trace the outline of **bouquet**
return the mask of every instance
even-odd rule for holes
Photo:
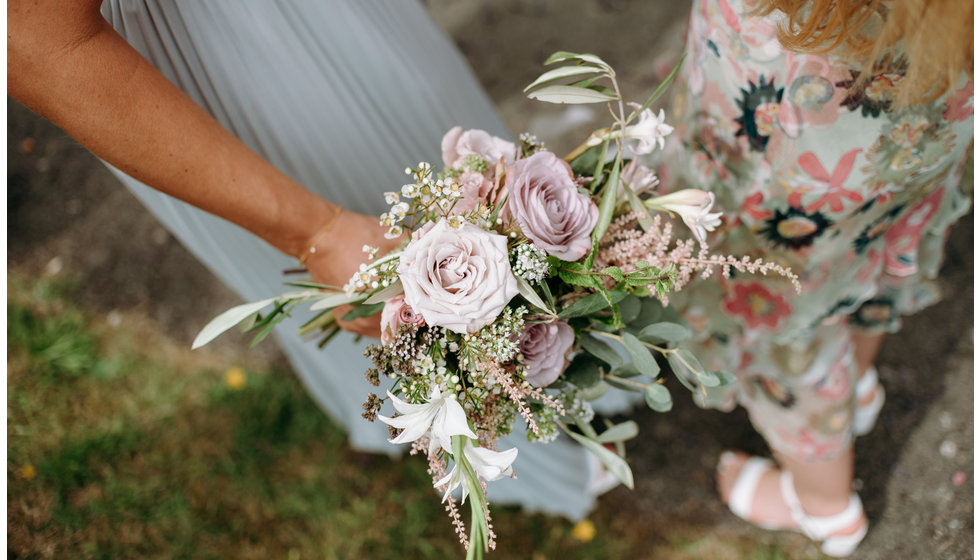
[[[594,133],[570,155],[561,159],[527,134],[515,144],[479,130],[451,129],[442,140],[443,169],[438,172],[425,161],[406,171],[412,180],[384,197],[391,208],[379,218],[389,237],[406,239],[399,250],[383,255],[366,246],[367,261],[343,288],[294,282],[295,291],[228,310],[205,327],[194,344],[199,347],[238,323],[257,331],[256,342],[297,305],[305,303],[320,313],[303,327],[303,334],[320,333],[322,345],[338,330],[332,310],[341,305],[353,306],[345,319],[381,314],[382,341],[365,349],[374,366],[366,376],[377,387],[382,376],[390,379],[391,390],[366,397],[364,417],[388,424],[393,444],[411,444],[413,454],[423,454],[469,559],[495,547],[485,485],[519,471],[518,449],[497,449],[497,442],[517,420],[526,423],[529,439],[546,444],[563,433],[591,451],[627,488],[634,485],[622,442],[638,434],[634,421],[595,430],[590,402],[610,389],[639,392],[653,410],[668,411],[673,403],[656,355],[663,356],[680,383],[694,393],[731,384],[732,373],[705,370],[691,352],[677,345],[692,334],[668,306],[670,295],[696,276],[738,271],[782,274],[797,282],[790,271],[770,263],[709,254],[705,235],[721,223],[710,193],[692,189],[656,196],[658,180],[652,170],[625,156],[627,149],[642,155],[661,147],[672,128],[650,108],[676,73],[677,67],[641,105],[624,103],[612,68],[595,55],[558,52],[545,63],[559,65],[528,85],[529,97],[552,103],[607,103],[614,123]],[[671,217],[680,217],[694,238],[675,239]],[[468,532],[458,509],[468,498],[472,517]],[[394,413],[380,414],[388,402]]]

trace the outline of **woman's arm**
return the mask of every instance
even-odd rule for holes
[[[247,229],[286,254],[302,258],[319,237],[317,250],[306,262],[317,281],[341,286],[365,258],[360,248],[365,244],[390,248],[394,244],[384,238],[376,218],[343,211],[302,187],[239,141],[152,66],[102,19],[99,0],[11,0],[8,4],[8,93],[73,136],[92,152],[143,183]],[[333,220],[330,236],[318,236],[322,228]]]

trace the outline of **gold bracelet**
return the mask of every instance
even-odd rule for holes
[[[306,262],[317,250],[317,246],[320,241],[326,234],[330,232],[343,210],[342,206],[338,205],[337,207],[337,211],[325,225],[320,229],[311,242],[310,246],[304,254],[299,259],[299,263],[304,266]]]

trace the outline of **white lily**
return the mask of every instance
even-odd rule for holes
[[[464,409],[456,399],[456,395],[451,391],[442,392],[438,386],[434,385],[428,402],[420,404],[408,403],[387,392],[395,408],[400,415],[393,418],[378,416],[379,420],[389,425],[403,430],[397,437],[388,440],[392,443],[406,443],[414,441],[431,431],[432,442],[437,443],[447,451],[451,452],[451,438],[455,435],[464,435],[471,438],[477,437],[469,427]]]
[[[464,460],[468,462],[479,478],[491,482],[513,474],[512,464],[518,453],[518,449],[514,448],[499,452],[473,445],[471,440],[467,439],[463,448]],[[469,491],[468,487],[464,482],[464,469],[460,468],[460,461],[456,460],[452,470],[444,477],[434,483],[435,489],[447,484],[444,494],[443,502],[458,487],[462,486],[462,499],[464,503]]]
[[[714,194],[697,189],[683,189],[666,195],[645,200],[645,205],[651,209],[665,211],[678,214],[702,245],[706,242],[706,232],[712,231],[721,224],[721,212],[711,213],[710,210],[714,202]]]
[[[634,139],[639,142],[631,149],[638,154],[649,154],[657,147],[664,149],[665,137],[673,131],[673,127],[665,123],[665,116],[662,108],[658,114],[654,114],[652,110],[648,108],[641,112],[637,124],[626,127],[624,138],[629,139]],[[635,104],[630,104],[635,108],[640,107]]]
[[[638,160],[633,159],[624,167],[621,173],[620,178],[625,187],[631,188],[635,194],[640,195],[652,190],[661,183],[655,172],[651,169],[638,162]]]
[[[648,108],[640,113],[639,120],[636,124],[626,127],[622,133],[618,130],[611,132],[607,129],[594,132],[583,146],[591,147],[599,145],[608,137],[613,140],[621,135],[628,140],[637,140],[636,145],[632,148],[633,152],[639,155],[648,154],[654,151],[658,146],[663,149],[665,141],[665,137],[673,131],[673,127],[665,123],[665,115],[662,108],[658,115]],[[632,107],[639,108],[639,104],[629,103]]]

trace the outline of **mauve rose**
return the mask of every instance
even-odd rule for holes
[[[458,333],[472,333],[493,321],[507,304],[518,292],[516,280],[510,268],[506,237],[486,231],[472,224],[465,224],[457,229],[451,228],[446,220],[441,220],[423,234],[412,240],[401,255],[397,271],[402,282],[405,302],[424,318],[426,325],[441,326]]]
[[[454,167],[467,155],[476,154],[484,158],[492,170],[500,159],[504,157],[504,166],[510,165],[514,162],[517,151],[515,144],[491,135],[483,130],[471,129],[464,132],[460,126],[453,128],[445,134],[441,144],[443,162],[446,166]]]
[[[564,368],[566,355],[574,343],[574,331],[564,320],[552,323],[534,323],[526,324],[525,329],[520,338],[519,346],[528,369],[527,380],[530,384],[536,387],[546,387],[556,380]]]
[[[482,202],[488,202],[486,199],[493,185],[493,183],[480,173],[472,171],[467,171],[460,174],[457,180],[463,196],[456,201],[452,211],[453,214],[461,214],[474,209]]]
[[[529,157],[518,161],[507,171],[504,187],[509,194],[507,202],[507,215],[512,217],[519,223],[524,234],[536,245],[551,255],[567,261],[575,261],[585,255],[592,247],[590,236],[598,217],[598,208],[589,197],[578,192],[570,166],[551,152],[541,151]]]
[[[386,344],[393,341],[398,331],[398,328],[403,325],[410,325],[423,326],[425,323],[423,317],[412,309],[404,300],[404,296],[400,295],[387,299],[381,314],[381,322],[382,328],[381,339],[382,343]]]

